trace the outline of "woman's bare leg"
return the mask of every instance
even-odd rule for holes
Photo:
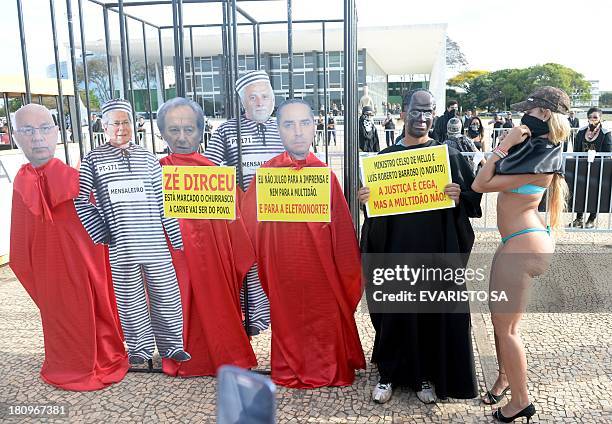
[[[527,362],[523,343],[519,331],[519,327],[528,299],[528,292],[534,276],[542,274],[547,268],[550,262],[550,255],[554,248],[548,239],[538,235],[531,235],[527,234],[510,240],[499,253],[492,268],[490,286],[492,290],[506,290],[510,302],[506,305],[499,307],[492,305],[492,320],[496,337],[496,342],[506,376],[512,393],[510,402],[502,408],[502,414],[507,417],[514,415],[530,404],[527,385]]]
[[[505,372],[502,357],[500,350],[498,338],[494,327],[494,335],[496,355],[498,364],[498,375],[493,385],[489,390],[492,395],[499,396],[508,386],[508,381]],[[491,268],[491,276],[490,280],[493,280],[492,276],[495,266],[496,260],[503,246],[502,244],[496,251],[493,258]],[[485,394],[482,398],[482,401],[487,404],[492,404],[489,397]],[[492,288],[490,285],[490,291]]]

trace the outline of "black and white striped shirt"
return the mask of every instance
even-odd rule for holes
[[[278,130],[276,119],[271,117],[264,123],[260,124],[241,116],[242,161],[244,182],[244,190],[248,189],[251,181],[255,174],[256,169],[272,158],[285,151]],[[219,126],[212,136],[204,155],[217,165],[238,166],[238,151],[237,142],[236,119],[232,118]]]
[[[121,149],[106,143],[88,153],[83,159],[80,169],[80,188],[79,195],[75,200],[75,207],[81,221],[94,243],[109,243],[111,262],[116,264],[127,263],[147,263],[166,262],[171,260],[164,232],[164,228],[174,249],[182,249],[182,239],[177,219],[163,217],[162,171],[159,163],[155,156],[141,147],[131,143],[127,149]],[[92,191],[95,197],[96,205],[89,202]]]

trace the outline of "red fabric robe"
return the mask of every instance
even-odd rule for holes
[[[167,374],[175,376],[214,376],[221,365],[233,365],[245,368],[257,367],[257,361],[245,331],[242,325],[242,313],[240,305],[240,290],[246,273],[255,260],[254,250],[238,207],[236,221],[218,220],[179,219],[184,247],[184,252],[171,250],[180,288],[183,308],[185,350],[191,354],[192,359],[186,362],[180,363],[167,359],[163,359],[163,371]],[[172,154],[160,160],[161,165],[190,166],[215,166],[215,164],[197,152],[192,154]]]
[[[61,389],[81,391],[100,389],[122,380],[128,369],[128,362],[121,335],[105,246],[95,246],[79,220],[73,202],[79,191],[79,179],[78,172],[57,159],[53,159],[37,169],[30,164],[21,167],[14,182],[10,247],[10,267],[40,310],[44,337],[45,357],[40,376],[44,381]]]
[[[365,361],[354,317],[354,313],[362,294],[360,256],[356,237],[348,207],[337,179],[331,172],[331,223],[256,222],[256,180],[254,179],[245,196],[243,207],[243,213],[256,248],[260,279],[270,302],[272,335],[271,376],[274,382],[283,386],[295,388],[312,388],[324,386],[345,386],[354,383],[354,369],[365,369]],[[268,161],[263,167],[322,167],[327,166],[312,154],[304,161],[295,161],[286,152]]]

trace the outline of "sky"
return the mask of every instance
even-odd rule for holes
[[[599,80],[600,91],[612,91],[612,57],[607,19],[612,18],[612,0],[591,0],[587,3],[562,0],[511,0],[506,2],[477,0],[467,2],[444,0],[417,1],[411,0],[356,0],[360,26],[373,26],[444,23],[448,24],[448,35],[459,44],[469,63],[468,69],[494,70],[525,67],[551,62],[559,63],[572,68],[591,80]],[[44,77],[46,66],[53,63],[53,52],[47,0],[23,0],[27,35],[26,41],[31,74]],[[3,41],[3,57],[12,59],[4,62],[0,73],[21,73],[21,57],[15,1],[2,0],[4,12],[0,16],[0,31]],[[293,19],[343,18],[343,0],[293,0]],[[238,3],[242,8],[256,18],[262,20],[286,20],[285,2],[280,1],[274,7],[257,2]],[[185,24],[216,20],[218,5],[186,5]],[[172,24],[169,6],[128,8],[130,12],[159,24]],[[88,38],[101,38],[101,17],[100,8],[83,0],[86,10],[86,31]],[[67,41],[65,1],[56,1],[60,44],[66,45]],[[387,43],[397,43],[399,52],[402,40],[380,40]]]
[[[612,0],[591,0],[587,2],[560,0],[522,0],[498,1],[472,0],[468,2],[439,0],[422,1],[402,0],[357,0],[360,25],[439,23],[448,23],[448,35],[459,44],[469,63],[469,69],[479,69],[493,71],[506,68],[519,68],[552,62],[567,66],[583,74],[587,80],[600,80],[600,91],[612,91],[612,47],[610,43],[610,21],[612,17]]]

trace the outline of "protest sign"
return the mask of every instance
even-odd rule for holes
[[[323,167],[313,167],[297,170],[290,168],[258,168],[256,172],[257,184],[257,221],[302,222],[331,222],[331,172],[329,168]]]
[[[162,182],[164,201],[164,217],[199,219],[221,219],[232,220],[236,219],[236,172],[235,167],[217,166],[163,166]]]
[[[444,187],[451,182],[450,169],[447,145],[442,145],[360,158],[361,166],[361,176],[363,185],[370,188],[370,198],[366,205],[366,210],[369,217],[392,215],[455,207],[454,202],[444,192]]]

